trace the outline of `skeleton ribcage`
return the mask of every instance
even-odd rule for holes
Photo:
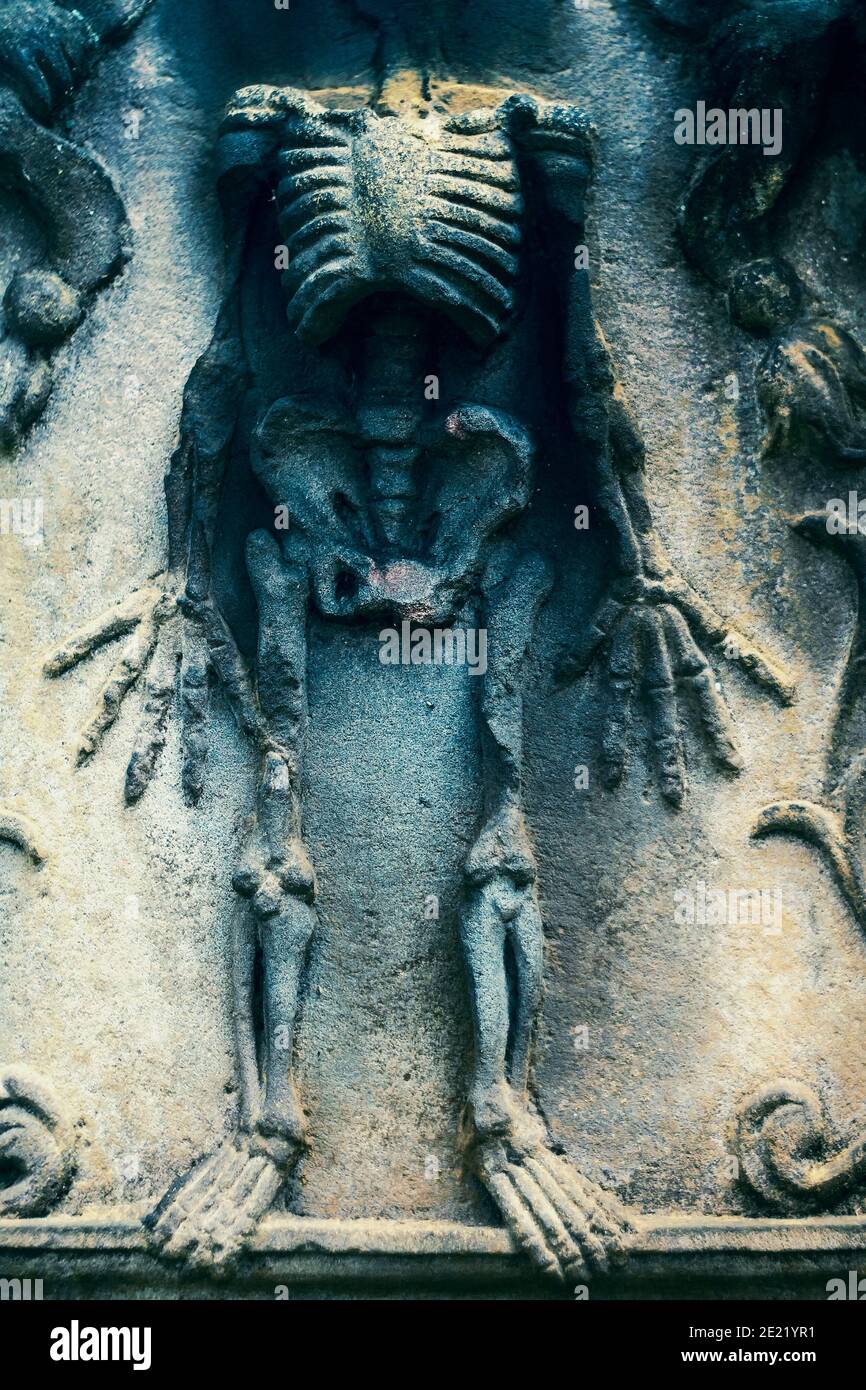
[[[305,339],[318,344],[335,332],[353,304],[378,291],[401,291],[449,314],[477,341],[488,342],[498,336],[513,305],[523,205],[512,143],[506,132],[494,129],[474,133],[443,127],[434,142],[396,117],[381,117],[369,111],[310,114],[309,110],[286,119],[286,138],[279,154],[280,177],[277,198],[281,236],[289,251],[289,269],[283,274],[290,322]]]

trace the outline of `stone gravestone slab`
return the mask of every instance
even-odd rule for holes
[[[864,762],[864,548],[866,118],[853,102],[866,36],[856,0],[681,5],[672,0],[255,3],[10,0],[0,15],[0,256],[3,274],[0,495],[0,1248],[17,1269],[43,1272],[54,1296],[337,1296],[347,1290],[523,1296],[727,1294],[826,1297],[827,1280],[861,1264],[866,1241]]]

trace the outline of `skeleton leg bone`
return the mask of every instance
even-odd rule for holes
[[[306,726],[305,677],[307,591],[304,573],[285,564],[275,543],[261,533],[250,539],[248,563],[259,606],[258,695],[273,744],[264,756],[256,813],[246,854],[232,881],[248,907],[239,909],[234,938],[234,1012],[241,1094],[239,1130],[165,1197],[148,1222],[165,1254],[184,1258],[190,1266],[224,1267],[239,1257],[306,1147],[306,1125],[292,1070],[294,1039],[308,949],[316,925],[314,873],[301,837],[299,762]],[[262,962],[263,1002],[260,1050],[252,1008],[257,948]]]
[[[474,1132],[470,1158],[518,1242],[541,1270],[555,1279],[573,1281],[604,1270],[623,1253],[623,1233],[630,1228],[629,1219],[616,1200],[574,1171],[565,1159],[553,1153],[544,1125],[532,1109],[529,1091],[531,1051],[542,997],[543,929],[535,882],[536,870],[521,807],[522,726],[521,671],[534,622],[550,583],[546,570],[535,556],[485,576],[484,592],[489,662],[481,701],[487,741],[488,802],[493,806],[467,863],[468,895],[461,923],[461,938],[468,972],[475,1050],[469,1105]]]

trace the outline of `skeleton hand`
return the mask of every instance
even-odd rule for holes
[[[98,45],[98,36],[78,10],[62,8],[53,0],[17,0],[5,5],[0,13],[0,78],[14,86],[32,114],[44,122],[72,94],[86,75],[90,61]]]
[[[209,599],[198,603],[181,594],[177,575],[160,575],[74,635],[47,659],[44,673],[53,678],[71,670],[100,647],[125,635],[128,639],[121,656],[104,683],[92,715],[82,732],[77,753],[78,766],[94,754],[120,713],[124,699],[145,672],[144,711],[126,774],[125,793],[128,804],[138,801],[151,781],[165,740],[168,718],[179,674],[183,719],[183,789],[187,800],[195,804],[201,796],[207,751],[206,733],[211,672],[221,680],[244,729],[257,739],[261,724],[241,658],[223,620]]]
[[[683,581],[671,571],[661,580],[634,578],[605,600],[581,649],[569,652],[557,670],[557,679],[566,683],[586,671],[595,652],[604,651],[608,682],[607,710],[602,738],[603,777],[608,788],[617,785],[624,775],[635,694],[643,698],[655,755],[656,774],[663,796],[676,807],[682,804],[687,786],[679,710],[681,691],[688,691],[696,704],[699,721],[717,763],[734,772],[744,765],[736,743],[733,722],[719,684],[695,635],[722,646],[725,654],[760,683],[772,689],[785,704],[793,699],[794,690],[789,678],[737,631],[730,627]]]

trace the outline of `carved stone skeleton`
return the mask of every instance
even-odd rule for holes
[[[184,789],[192,802],[202,793],[210,681],[218,679],[261,757],[257,808],[234,884],[238,894],[233,973],[242,1104],[237,1134],[174,1186],[148,1222],[167,1253],[218,1266],[236,1255],[304,1152],[306,1125],[292,1070],[292,1046],[309,943],[316,929],[316,876],[304,843],[303,758],[307,735],[306,634],[310,613],[346,625],[366,621],[475,624],[488,632],[488,669],[478,686],[478,717],[484,752],[484,815],[466,865],[461,930],[475,1037],[465,1139],[471,1166],[532,1258],[554,1276],[574,1279],[618,1256],[631,1221],[619,1204],[555,1153],[531,1093],[532,1044],[542,998],[544,940],[533,851],[522,808],[522,680],[534,622],[553,580],[552,563],[524,538],[542,432],[519,383],[552,366],[547,410],[588,475],[611,538],[612,587],[589,631],[570,642],[558,676],[573,680],[603,650],[610,680],[602,766],[609,786],[623,776],[634,703],[645,704],[662,794],[677,807],[687,791],[677,688],[689,688],[715,761],[732,772],[741,766],[730,715],[699,643],[730,643],[741,667],[784,701],[792,697],[789,680],[673,572],[654,532],[643,484],[644,450],[593,316],[587,273],[573,269],[592,162],[592,130],[581,112],[516,95],[481,110],[419,98],[399,115],[388,104],[334,111],[289,88],[251,88],[237,94],[222,131],[220,189],[227,229],[228,289],[216,330],[187,387],[179,443],[167,479],[170,569],[63,647],[47,667],[59,675],[107,640],[131,634],[82,740],[80,757],[91,756],[137,678],[145,678],[145,716],[127,772],[127,799],[137,801],[150,780],[164,737],[179,667],[184,721]],[[255,601],[254,650],[244,653],[231,554],[243,551]],[[275,242],[289,251],[281,293],[273,269]],[[244,500],[239,519],[227,516],[225,495]],[[263,981],[261,1016],[254,1005],[257,960]],[[290,515],[288,532],[273,527],[279,507]]]

